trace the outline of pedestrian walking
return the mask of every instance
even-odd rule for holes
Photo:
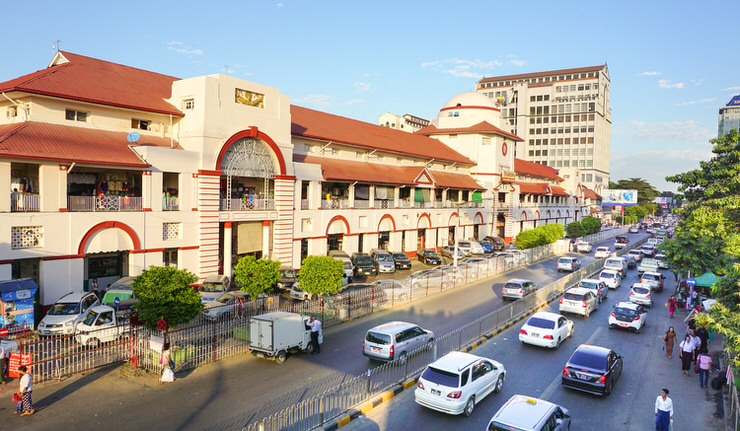
[[[22,403],[20,416],[24,416],[31,415],[35,413],[32,402],[32,377],[27,370],[27,366],[23,365],[18,368],[18,371],[21,376],[19,389],[18,393],[21,397]]]
[[[93,278],[92,282],[90,284],[91,291],[100,299],[99,291],[99,287],[98,283],[97,278]]]
[[[697,357],[697,363],[699,368],[700,388],[707,388],[709,374],[711,369],[712,359],[705,351],[701,350]]]
[[[695,334],[699,337],[700,341],[699,351],[707,352],[708,350],[709,333],[706,328],[706,324],[704,324],[697,329],[696,328]]]
[[[308,324],[311,329],[311,342],[313,346],[313,353],[317,354],[321,353],[320,352],[319,336],[321,335],[322,325],[321,321],[314,316],[312,316]]]
[[[5,378],[7,371],[7,366],[8,358],[7,360],[8,353],[2,343],[0,343],[0,384],[5,384]]]
[[[663,339],[667,358],[670,359],[672,358],[672,353],[677,336],[672,325],[665,334]]]
[[[684,339],[679,345],[680,352],[680,356],[682,361],[682,373],[688,376],[691,363],[693,359],[694,349],[693,343],[691,340],[691,336],[687,334]]]
[[[165,383],[169,383],[174,382],[174,362],[171,357],[170,343],[165,341],[161,355],[160,360],[160,364],[163,364],[163,371],[161,376],[159,379],[159,384]]]
[[[693,360],[695,361],[701,345],[701,338],[696,335],[696,331],[694,330],[690,330],[689,332],[693,346]]]
[[[668,397],[669,389],[663,388],[660,395],[656,398],[654,411],[656,419],[655,423],[656,431],[669,431],[671,423],[673,419],[673,406],[672,399]]]
[[[673,318],[676,311],[677,306],[677,302],[674,295],[673,295],[669,298],[668,303],[668,307],[670,318]]]

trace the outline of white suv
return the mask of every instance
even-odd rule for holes
[[[90,308],[101,304],[95,293],[89,292],[70,292],[58,300],[49,310],[38,326],[38,334],[44,336],[73,334],[78,323],[83,320]]]
[[[503,388],[506,370],[502,364],[491,359],[457,351],[453,351],[427,366],[417,381],[417,387],[414,393],[415,402],[425,407],[450,414],[464,414],[470,417],[476,404],[492,392],[500,392]]]
[[[597,297],[590,289],[574,287],[567,290],[560,299],[559,309],[560,313],[568,313],[579,314],[587,318],[588,318],[591,313],[598,310],[599,304]]]
[[[617,303],[612,310],[612,311],[608,320],[609,329],[617,328],[632,329],[635,333],[639,333],[646,323],[647,312],[641,305],[630,302],[621,301]]]

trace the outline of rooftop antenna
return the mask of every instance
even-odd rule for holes
[[[57,51],[57,53],[60,49],[60,45],[61,41],[60,40],[56,40],[53,44],[53,49]]]

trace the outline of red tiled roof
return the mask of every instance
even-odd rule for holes
[[[0,126],[0,157],[6,157],[39,160],[49,160],[100,164],[107,165],[146,167],[150,165],[135,154],[126,138],[127,133],[35,122],[25,122]],[[154,137],[142,135],[136,146],[146,146],[171,147],[169,138]],[[175,141],[175,148],[182,149],[178,145]]]
[[[294,154],[292,159],[296,162],[303,162],[321,165],[323,180],[337,181],[395,185],[414,185],[416,180],[425,168],[418,166],[402,166],[337,159]],[[434,180],[435,187],[475,190],[484,190],[470,175],[431,170],[427,170]]]
[[[330,114],[302,107],[291,105],[292,135],[332,141],[344,144],[370,149],[375,149],[425,158],[474,165],[474,162],[435,139],[356,120]]]
[[[582,187],[583,197],[586,199],[598,200],[602,200],[602,197],[593,190],[590,189],[585,187]]]
[[[549,194],[548,186],[547,183],[539,183],[523,182],[515,181],[514,184],[519,185],[520,193],[533,194]]]
[[[510,75],[494,77],[487,77],[480,80],[479,83],[506,80],[512,80],[525,79],[535,77],[542,77],[546,76],[566,74],[586,72],[592,72],[599,71],[607,65],[599,65],[601,66],[596,66],[576,68],[564,69],[532,73]]]
[[[80,101],[178,116],[185,115],[164,99],[171,97],[172,83],[180,78],[172,77],[101,60],[66,52],[58,52],[69,61],[64,64],[58,61],[45,69],[10,80],[0,84],[0,92],[18,91]]]
[[[562,182],[563,178],[559,177],[557,169],[547,166],[532,162],[521,159],[515,158],[514,163],[514,169],[517,174],[527,175],[558,180]]]
[[[550,190],[552,195],[569,196],[571,195],[563,188],[563,187],[555,185],[549,185]]]
[[[414,133],[427,136],[441,134],[476,134],[489,133],[501,135],[514,140],[523,142],[524,140],[516,135],[505,131],[485,121],[483,121],[472,126],[464,128],[451,128],[441,129],[431,124],[415,132]]]

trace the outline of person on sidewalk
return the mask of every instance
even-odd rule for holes
[[[673,418],[673,406],[672,399],[668,397],[669,389],[663,388],[660,395],[656,398],[654,412],[655,410],[656,423],[656,431],[669,431],[671,422]]]
[[[707,388],[709,374],[711,369],[712,359],[706,351],[700,349],[700,353],[697,357],[697,361],[699,368],[700,388]]]
[[[677,336],[672,325],[665,334],[663,339],[665,346],[666,355],[668,359],[672,359],[672,353]]]
[[[677,302],[676,301],[675,296],[672,295],[669,299],[668,302],[668,307],[670,318],[673,318],[675,314],[677,306]]]
[[[691,336],[687,334],[684,339],[679,345],[680,352],[680,356],[682,361],[682,373],[688,376],[691,363],[693,359],[694,352],[694,348]]]
[[[706,328],[706,324],[705,324],[696,329],[695,333],[699,337],[700,341],[699,351],[708,352],[708,347],[709,333]]]
[[[22,401],[21,413],[20,416],[24,416],[31,415],[35,413],[32,402],[32,376],[28,373],[26,365],[23,365],[18,368],[18,371],[21,376],[19,390],[18,392],[21,397]]]
[[[311,342],[313,346],[313,354],[319,354],[320,352],[319,336],[321,332],[322,325],[320,320],[319,320],[314,316],[312,316],[308,325],[310,326],[311,330]]]
[[[696,334],[696,330],[690,330],[689,332],[693,346],[693,357],[692,361],[695,361],[699,352],[699,351],[701,344],[701,339]]]
[[[8,360],[7,360],[6,356],[8,356],[8,352],[6,352],[6,348],[0,343],[0,384],[6,384],[5,379],[7,367]],[[1,337],[0,340],[1,342]]]
[[[160,363],[164,366],[163,370],[162,375],[159,379],[159,384],[165,383],[169,383],[174,382],[174,362],[171,357],[170,343],[165,341],[161,354]]]

